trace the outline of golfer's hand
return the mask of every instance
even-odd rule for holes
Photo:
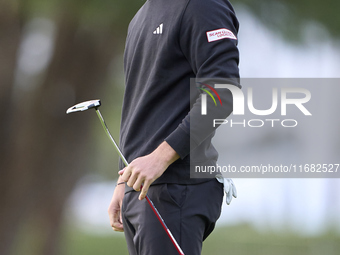
[[[121,176],[122,181],[125,181],[129,187],[133,187],[134,190],[138,191],[142,188],[141,192],[139,196],[139,201],[145,198],[148,191],[150,185],[158,178],[162,175],[169,165],[179,158],[179,156],[176,152],[167,142],[163,142],[157,149],[150,154],[136,159],[131,162],[128,166],[119,172]]]
[[[124,231],[123,227],[121,211],[122,202],[124,195],[125,185],[121,184],[122,185],[117,185],[114,191],[111,202],[108,209],[108,212],[111,226],[115,232],[116,231],[122,232]],[[121,180],[119,177],[119,182],[121,182]]]

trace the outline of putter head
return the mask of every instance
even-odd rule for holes
[[[75,112],[84,111],[85,111],[92,108],[96,108],[100,106],[101,105],[101,101],[98,99],[96,100],[92,100],[80,103],[73,106],[69,108],[66,112],[67,114]]]

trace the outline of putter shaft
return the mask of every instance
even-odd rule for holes
[[[95,108],[98,118],[99,118],[102,125],[106,133],[110,139],[119,155],[123,162],[125,166],[128,166],[128,163],[122,152],[110,133],[108,128],[103,117],[102,116],[98,108]]]

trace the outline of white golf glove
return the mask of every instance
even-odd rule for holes
[[[237,191],[232,179],[228,178],[224,178],[221,174],[219,174],[215,176],[218,182],[225,184],[224,185],[224,190],[226,194],[226,203],[229,205],[231,203],[232,197],[237,198]]]

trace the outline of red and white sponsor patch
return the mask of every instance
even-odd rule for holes
[[[211,42],[219,40],[228,38],[231,39],[237,40],[237,37],[229,30],[225,28],[215,30],[206,32],[207,38],[209,43],[210,42]]]

